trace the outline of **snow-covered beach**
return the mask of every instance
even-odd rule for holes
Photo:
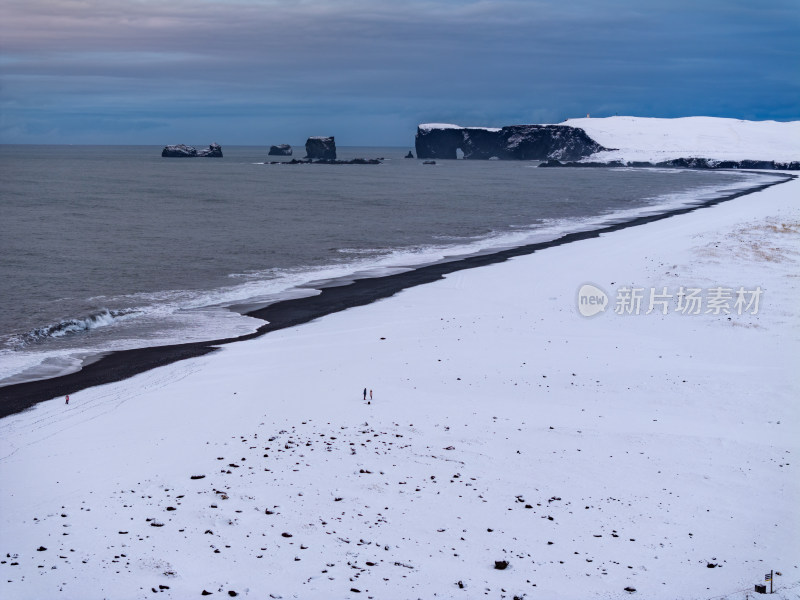
[[[0,564],[4,598],[252,597],[257,598],[588,598],[741,599],[772,571],[777,598],[800,598],[797,467],[800,327],[797,317],[800,263],[800,179],[792,180],[711,206],[551,247],[488,266],[461,270],[386,298],[122,379],[44,402],[0,420]],[[790,124],[738,125],[720,121],[644,120],[634,136],[627,117],[588,122],[586,130],[630,160],[650,148],[659,158],[692,146],[708,157],[797,157]],[[738,155],[745,129],[755,135]]]
[[[796,312],[800,255],[800,183],[796,180],[713,207],[449,276],[443,281],[409,289],[391,298],[138,375],[130,379],[50,401],[0,422],[0,534],[5,598],[101,598],[200,597],[204,590],[218,596],[305,598],[556,597],[741,598],[773,568],[778,598],[800,596],[796,464],[800,388],[796,368],[800,339]],[[676,293],[681,287],[762,289],[758,311],[689,315],[657,310],[646,316],[647,294],[640,314],[615,314],[615,299],[625,287]],[[577,312],[577,289],[592,282],[611,297],[606,313],[587,319]],[[375,393],[370,405],[361,399],[364,386]]]

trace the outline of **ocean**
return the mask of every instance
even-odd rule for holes
[[[438,161],[434,166],[403,157],[409,148],[339,148],[339,158],[384,158],[382,165],[271,165],[266,148],[223,146],[224,158],[161,158],[161,146],[0,146],[0,151],[0,386],[55,376],[80,369],[80,365],[108,351],[232,337],[251,333],[263,322],[241,314],[281,299],[314,293],[314,286],[352,276],[369,277],[440,261],[556,238],[564,233],[589,229],[635,215],[654,213],[763,183],[767,176],[741,172],[641,169],[537,169],[537,163],[508,161]],[[302,158],[305,149],[296,146],[293,156]]]

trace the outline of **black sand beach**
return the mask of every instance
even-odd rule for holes
[[[107,354],[76,372],[55,378],[16,384],[0,388],[0,418],[20,412],[42,401],[69,394],[73,395],[86,388],[122,380],[156,367],[213,352],[220,345],[254,338],[269,332],[305,323],[323,316],[392,296],[402,290],[441,279],[445,275],[462,270],[499,263],[514,257],[577,241],[691,212],[765,189],[797,177],[789,174],[773,174],[774,181],[750,189],[711,199],[697,205],[670,210],[660,214],[637,217],[592,230],[567,234],[550,241],[531,244],[483,255],[470,256],[452,261],[435,263],[409,271],[381,277],[354,280],[347,284],[321,288],[319,295],[297,299],[282,301],[248,313],[249,316],[268,321],[255,332],[241,337],[120,351]]]

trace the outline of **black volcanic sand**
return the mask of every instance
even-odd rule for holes
[[[687,213],[759,191],[795,178],[795,175],[775,174],[775,181],[752,188],[709,200],[695,206],[679,208],[655,215],[637,217],[593,230],[566,234],[554,240],[526,245],[489,254],[472,256],[456,260],[419,267],[411,271],[375,278],[358,279],[346,285],[322,288],[317,296],[282,301],[246,314],[268,322],[255,332],[241,337],[111,352],[77,372],[49,379],[15,384],[0,388],[0,418],[20,412],[42,401],[74,394],[86,388],[119,381],[151,369],[185,359],[204,355],[216,350],[219,345],[255,338],[270,332],[308,322],[323,316],[392,296],[402,290],[441,279],[445,275],[462,270],[494,264],[549,248],[652,222]]]

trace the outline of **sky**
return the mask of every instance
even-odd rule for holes
[[[1,0],[0,5],[0,143],[71,144],[206,144],[239,145],[303,144],[310,135],[334,135],[338,145],[411,146],[418,122],[447,122],[470,126],[498,126],[523,123],[556,123],[570,117],[624,115],[670,117],[702,115],[757,120],[800,120],[800,3],[796,0],[475,0]]]

